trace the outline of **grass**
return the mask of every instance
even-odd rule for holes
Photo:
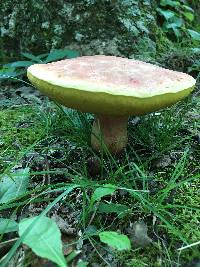
[[[199,119],[199,108],[200,102],[197,97],[157,113],[142,117],[135,123],[134,118],[130,118],[129,125],[129,144],[126,151],[118,158],[114,157],[108,153],[97,155],[91,150],[89,143],[92,119],[92,115],[78,113],[46,101],[43,106],[32,105],[11,107],[0,111],[1,134],[1,178],[15,169],[29,166],[31,170],[30,174],[31,178],[29,187],[23,195],[9,202],[0,205],[0,210],[3,216],[8,218],[13,212],[18,215],[18,220],[26,216],[27,212],[31,216],[46,214],[51,217],[55,213],[69,224],[69,228],[75,228],[74,241],[74,251],[80,249],[81,253],[70,261],[80,258],[90,263],[98,263],[102,266],[117,264],[121,266],[179,266],[184,263],[188,264],[199,258],[199,248],[198,244],[182,250],[177,249],[199,241],[200,237],[199,225],[200,215],[199,201],[200,176],[198,135],[200,126]],[[133,245],[131,251],[123,252],[118,252],[103,244],[99,240],[94,234],[102,230],[119,231],[128,235]],[[151,246],[137,246],[134,234],[133,224],[142,220],[148,228],[148,235],[152,240]],[[95,190],[105,184],[112,184],[118,189],[112,194],[108,194],[95,203],[91,204],[91,197]],[[9,262],[12,256],[16,254],[23,238],[19,238],[3,260]],[[76,185],[78,185],[69,193],[63,189]],[[8,236],[4,234],[1,241],[7,240]],[[166,156],[169,160],[166,165]]]

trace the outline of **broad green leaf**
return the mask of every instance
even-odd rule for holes
[[[160,5],[163,6],[168,6],[175,7],[180,6],[180,2],[171,0],[161,0]]]
[[[120,234],[116,232],[110,231],[105,231],[100,233],[99,234],[100,240],[104,243],[105,243],[110,246],[116,249],[121,251],[122,250],[130,250],[131,248],[131,243],[129,239],[126,235]]]
[[[160,14],[160,15],[164,16],[166,20],[168,20],[176,15],[175,12],[174,12],[170,10],[166,10],[159,8],[157,8],[157,10]]]
[[[18,224],[15,220],[4,218],[0,218],[0,234],[11,232],[16,231],[18,231]]]
[[[20,170],[10,174],[9,176],[7,175],[3,177],[0,181],[0,203],[6,203],[12,200],[13,200],[21,195],[26,192],[29,182],[29,168],[24,168],[26,169],[20,169]]]
[[[188,28],[188,32],[193,40],[198,41],[200,41],[200,33],[196,31],[189,29]]]
[[[166,28],[170,29],[168,28],[170,28],[174,29],[172,28],[181,28],[179,27],[183,26],[183,20],[180,18],[176,16],[174,17],[173,18],[170,22],[166,22],[165,24]]]
[[[97,188],[94,192],[91,198],[92,203],[94,203],[94,202],[99,200],[103,197],[107,195],[109,195],[113,193],[117,188],[117,187],[111,184],[104,184],[106,185],[102,185],[102,187]]]
[[[78,187],[80,186],[76,184],[70,185],[72,184],[69,184],[65,186],[65,188],[64,192],[59,195],[50,203],[47,206],[41,213],[39,216],[40,217],[35,219],[38,220],[41,218],[41,217],[46,215],[55,205],[57,203],[65,197],[73,190]],[[13,256],[15,255],[17,249],[18,249],[22,242],[28,232],[32,227],[32,225],[36,222],[34,221],[33,221],[24,233],[15,243],[9,251],[1,263],[1,267],[6,267],[10,261]]]
[[[67,58],[74,58],[79,56],[79,52],[74,50],[68,50],[67,53]]]
[[[194,14],[190,12],[183,12],[183,14],[191,23],[194,19]]]
[[[43,53],[45,54],[41,54],[37,56],[39,59],[42,59],[48,56],[48,53]]]
[[[16,77],[20,75],[25,73],[25,72],[24,70],[20,71],[18,71],[14,68],[5,68],[4,66],[4,68],[0,70],[0,79],[8,79],[12,77]]]
[[[181,37],[181,32],[178,28],[174,27],[172,29],[176,37]]]
[[[18,72],[11,72],[7,73],[0,73],[0,80],[9,79],[12,77],[16,77],[20,75]]]
[[[180,37],[181,36],[181,32],[180,30],[183,23],[184,22],[180,19],[176,17],[174,17],[173,20],[173,22],[169,23],[170,22],[165,22],[163,25],[163,29],[167,31],[170,29],[173,30],[173,31],[176,36],[176,37]]]
[[[9,68],[13,68],[24,67],[28,67],[32,65],[33,63],[34,65],[34,62],[28,61],[15,61],[17,62],[12,62],[4,65],[4,67]]]
[[[36,222],[31,229],[26,235],[23,240],[23,243],[30,247],[33,251],[36,254],[41,257],[46,258],[57,264],[62,267],[66,267],[67,265],[62,251],[62,247],[61,234],[59,229],[56,223],[48,217],[42,216]],[[22,220],[19,224],[19,236],[21,237],[26,230],[34,221],[38,216]]]
[[[64,49],[58,49],[60,50],[55,50],[51,52],[50,53],[46,59],[43,61],[46,63],[58,60],[65,58],[70,58],[77,57],[79,55],[78,52],[72,50]]]
[[[32,55],[34,54],[28,53],[21,53],[24,57],[30,59],[34,62],[41,63],[42,62],[40,58],[36,56]]]

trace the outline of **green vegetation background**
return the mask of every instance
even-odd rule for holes
[[[200,111],[199,88],[200,54],[200,5],[198,1],[174,1],[170,0],[152,1],[135,1],[131,0],[117,1],[62,1],[7,1],[1,2],[0,17],[0,59],[1,63],[0,76],[0,166],[1,173],[0,201],[0,210],[2,219],[11,219],[12,223],[18,223],[24,218],[38,215],[48,210],[48,217],[55,218],[66,239],[63,244],[69,249],[68,258],[69,264],[78,262],[86,265],[113,266],[200,266],[199,245],[193,245],[200,240],[200,184],[199,180],[200,174]],[[122,157],[116,158],[107,153],[97,156],[90,148],[90,132],[93,119],[92,115],[69,110],[51,102],[31,87],[26,78],[26,68],[36,62],[46,62],[83,55],[101,54],[123,56],[139,59],[172,69],[188,73],[198,80],[196,89],[190,98],[168,109],[138,118],[130,118],[128,127],[129,137],[129,144]],[[30,250],[9,246],[10,251],[5,253],[5,243],[13,238],[18,238],[16,224],[11,233],[1,233],[0,256],[8,261],[12,256],[11,265],[19,266],[21,252],[26,251],[22,261],[29,265],[36,258]],[[127,235],[133,244],[131,250],[121,252],[101,243],[98,234],[102,231],[116,231]],[[8,177],[17,177],[26,181],[25,186],[16,195],[16,187]],[[57,199],[59,193],[70,185],[79,186],[61,200]],[[103,184],[110,184],[115,187],[106,195]],[[93,201],[97,188],[102,193],[97,202]],[[71,240],[66,232],[66,228],[74,230]],[[5,186],[14,190],[6,194],[1,188]],[[190,247],[182,250],[177,250],[186,244]],[[63,221],[64,228],[58,221]],[[26,169],[25,175],[20,173]]]

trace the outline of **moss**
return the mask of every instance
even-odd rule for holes
[[[40,138],[41,138],[44,132],[42,125],[38,120],[37,114],[34,109],[35,108],[29,107],[18,107],[16,108],[12,108],[5,110],[0,111],[0,137],[1,135],[0,142],[1,153],[0,162],[0,167],[2,168],[6,167],[7,163],[11,161],[16,159],[19,154]]]
[[[176,212],[175,219],[178,222],[182,225],[182,231],[191,243],[193,242],[197,242],[200,238],[200,233],[198,230],[200,218],[200,215],[199,210],[194,211],[192,208],[187,208],[189,207],[198,208],[200,201],[200,197],[199,193],[200,183],[199,178],[197,178],[196,181],[186,183],[179,191],[176,195],[176,197],[174,200],[174,204],[179,205],[186,206],[178,212]]]

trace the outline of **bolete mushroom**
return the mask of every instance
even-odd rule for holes
[[[127,123],[129,115],[140,115],[152,112],[171,105],[187,96],[193,90],[195,83],[195,79],[187,74],[162,68],[155,65],[136,60],[112,56],[97,55],[93,56],[84,56],[76,58],[63,60],[56,62],[45,64],[34,64],[28,68],[28,77],[32,84],[52,99],[65,106],[85,112],[91,112],[95,114],[96,118],[93,125],[91,139],[91,145],[98,152],[101,148],[101,140],[103,140],[110,152],[115,154],[120,152],[126,147],[127,141]]]

